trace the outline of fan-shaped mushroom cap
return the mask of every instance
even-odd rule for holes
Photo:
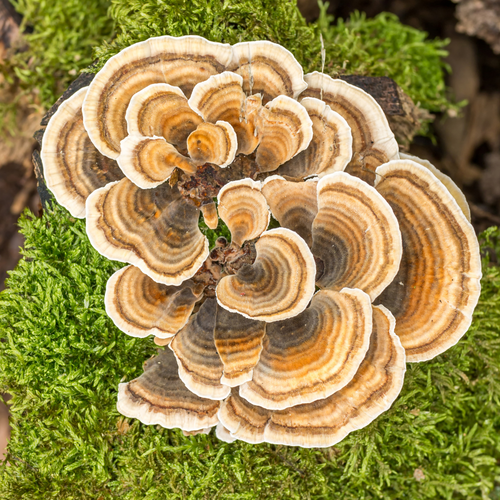
[[[208,228],[212,229],[216,229],[218,225],[218,214],[217,209],[214,202],[208,204],[202,205],[200,208],[202,212],[205,222]]]
[[[431,171],[443,184],[448,190],[455,200],[463,212],[469,222],[471,222],[471,215],[469,206],[465,196],[460,189],[450,177],[443,173],[427,160],[411,155],[403,153],[400,153],[400,159],[414,161]]]
[[[82,106],[88,87],[81,89],[61,104],[59,108],[50,120],[43,137],[41,156],[44,170],[44,177],[48,187],[54,195],[58,203],[65,207],[75,217],[81,218],[85,217],[85,202],[90,193],[108,183],[121,179],[123,175],[115,161],[101,155],[92,144],[83,125]]]
[[[343,171],[352,158],[352,137],[351,130],[346,120],[339,114],[334,111],[324,102],[318,99],[307,97],[299,102],[307,111],[313,123],[313,137],[309,147],[278,168],[278,174],[295,178],[302,178],[316,174],[321,176],[338,171]]]
[[[189,101],[190,107],[194,110],[207,122],[214,123],[220,120],[227,122],[232,126],[237,136],[238,147],[237,154],[251,154],[258,144],[258,138],[256,137],[254,119],[249,119],[246,103],[247,99],[242,88],[243,80],[241,76],[231,72],[225,72],[218,75],[212,76],[207,80],[196,85]],[[259,100],[252,99],[252,103],[249,111],[253,112],[255,105],[259,105]]]
[[[269,209],[265,198],[261,192],[261,187],[260,182],[253,181],[252,179],[244,179],[230,182],[223,187],[218,193],[219,214],[221,218],[226,224],[231,232],[232,242],[240,246],[246,241],[254,239],[261,235],[268,227],[270,219]]]
[[[278,221],[281,226],[292,230],[302,237],[310,247],[312,243],[312,223],[318,212],[317,191],[317,181],[313,180],[302,183],[298,183],[290,182],[279,176],[270,176],[264,182],[262,186],[262,192],[265,197],[273,215]]]
[[[224,366],[224,373],[221,379],[221,383],[234,387],[252,379],[253,369],[258,362],[262,348],[262,342],[265,333],[266,323],[249,319],[239,314],[231,313],[218,305],[217,309],[214,338],[216,347]]]
[[[201,397],[219,400],[228,396],[230,392],[230,387],[221,384],[220,381],[223,374],[223,364],[215,346],[214,334],[217,304],[216,300],[208,298],[202,305],[196,314],[191,317],[187,325],[177,334],[169,345],[177,358],[179,370],[179,376],[189,390]]]
[[[134,266],[127,266],[114,273],[108,281],[106,286],[105,303],[106,311],[118,328],[129,335],[136,337],[145,337],[151,334],[162,339],[170,337],[179,331],[187,322],[196,302],[200,299],[200,291],[191,280],[185,281],[178,287],[169,286],[157,283]]]
[[[302,238],[292,231],[285,228],[279,228],[264,232],[256,244],[257,257],[253,265],[244,265],[235,275],[223,277],[216,288],[217,299],[220,305],[231,312],[235,312],[252,319],[270,322],[277,321],[292,317],[303,311],[314,294],[316,269],[313,255]]]
[[[402,242],[397,220],[390,206],[376,190],[360,179],[343,172],[337,172],[324,177],[318,182],[318,196],[319,210],[313,224],[312,233],[313,238],[312,253],[322,261],[317,286],[337,290],[344,287],[359,288],[368,293],[373,300],[392,282],[399,268],[402,251]]]
[[[92,244],[98,252],[110,259],[133,264],[157,282],[176,285],[193,276],[208,256],[209,252],[208,241],[198,228],[199,210],[183,200],[177,189],[165,184],[151,190],[141,190],[126,178],[94,191],[87,201],[87,233]]]
[[[126,110],[133,95],[151,84],[164,83],[179,87],[188,98],[196,84],[214,74],[222,72],[229,63],[232,55],[231,47],[226,44],[214,43],[197,36],[174,37],[164,36],[137,43],[123,50],[108,60],[91,83],[83,108],[85,127],[93,143],[101,153],[111,158],[116,158],[120,151],[120,142],[127,134],[125,116]]]
[[[237,149],[237,137],[235,131],[229,123],[223,121],[219,121],[215,124],[205,123],[200,124],[196,130],[190,134],[187,140],[188,153],[193,160],[199,164],[210,163],[216,164],[222,168],[226,167],[233,162]]]
[[[396,318],[396,331],[405,349],[408,361],[422,361],[430,359],[456,344],[470,326],[472,315],[480,294],[481,263],[478,242],[473,229],[455,200],[447,189],[427,168],[408,160],[391,161],[378,168],[376,188],[390,204],[398,220],[403,240],[403,255],[399,271],[393,282],[380,297],[379,301],[389,308]]]
[[[219,423],[216,427],[216,437],[220,440],[227,443],[232,443],[237,439],[233,437],[232,437],[230,433],[223,425]]]
[[[354,174],[373,185],[375,179],[374,172],[378,166],[390,160],[399,158],[399,148],[383,111],[374,98],[361,89],[338,79],[333,79],[327,75],[316,72],[305,75],[308,87],[302,96],[313,97],[320,99],[328,104],[332,110],[337,112],[344,117],[351,129],[353,141],[353,157],[345,171]]]
[[[382,413],[388,410],[397,397],[403,385],[405,369],[405,353],[400,341],[394,331],[394,319],[388,310],[381,306],[373,307],[373,332],[371,336],[369,349],[355,376],[347,386],[325,399],[274,412],[252,405],[233,390],[231,396],[222,405],[218,415],[221,422],[220,426],[230,432],[230,437],[253,443],[267,442],[271,443],[309,447],[325,447],[335,445],[351,432],[365,427]]]
[[[187,99],[181,89],[164,83],[150,85],[137,93],[132,98],[127,108],[125,116],[129,135],[137,133],[147,137],[162,136],[170,143],[181,149],[186,149],[186,140],[190,133],[194,131],[203,120],[189,107]]]
[[[170,144],[162,137],[145,137],[137,133],[126,136],[121,142],[121,152],[117,159],[118,164],[123,172],[134,184],[143,189],[148,189],[156,187],[166,181],[170,176],[176,167],[181,169],[188,173],[192,173],[196,171],[196,165],[192,160],[180,154],[175,147]]]
[[[288,50],[277,44],[267,41],[240,42],[233,46],[233,56],[230,69],[243,77],[243,87],[247,95],[260,93],[266,103],[280,95],[296,98],[307,86],[304,80],[302,67]]]
[[[179,428],[186,431],[193,431],[213,426],[218,423],[217,412],[220,406],[220,402],[198,397],[188,390],[180,379],[177,372],[177,365],[174,354],[168,348],[146,362],[143,374],[130,382],[119,384],[117,408],[120,413],[127,417],[139,419],[143,424],[154,425],[158,424],[166,428]]]
[[[292,318],[267,325],[263,349],[259,362],[254,370],[252,381],[243,384],[240,389],[240,395],[252,403],[265,408],[277,410],[326,398],[346,385],[354,376],[367,351],[372,330],[372,317],[371,302],[369,296],[360,290],[345,289],[340,292],[322,290],[315,294],[309,307],[300,314]]]
[[[259,112],[257,119],[257,131],[260,139],[260,143],[256,153],[256,162],[261,172],[266,172],[275,170],[281,165],[308,147],[313,137],[313,123],[305,108],[292,98],[282,95],[266,104]]]

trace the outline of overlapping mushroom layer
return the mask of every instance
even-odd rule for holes
[[[47,126],[41,152],[48,186],[73,215],[87,218],[87,232],[94,247],[106,257],[132,264],[117,271],[107,282],[105,309],[120,330],[135,337],[153,336],[164,349],[145,364],[144,374],[119,386],[118,411],[143,422],[197,433],[216,425],[219,439],[307,446],[330,446],[390,408],[403,384],[405,361],[422,361],[443,353],[467,331],[479,293],[480,265],[477,241],[468,220],[467,204],[455,184],[419,158],[399,159],[398,148],[382,109],[371,96],[356,87],[317,72],[304,76],[300,65],[286,49],[270,42],[244,42],[231,46],[192,36],[176,38],[166,36],[135,44],[110,59],[88,87],[81,90],[62,105]],[[223,222],[231,234],[231,242],[219,237],[213,249],[199,227],[200,214],[212,230]]]

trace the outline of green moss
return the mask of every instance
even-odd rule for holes
[[[485,257],[482,295],[470,330],[459,344],[431,362],[409,365],[403,392],[391,409],[366,428],[354,433],[333,448],[314,450],[267,445],[229,444],[218,442],[213,435],[184,438],[179,431],[141,425],[138,421],[122,419],[115,409],[117,383],[140,374],[143,361],[155,352],[151,340],[133,339],[118,331],[104,312],[103,297],[106,280],[121,265],[104,259],[91,247],[85,234],[85,222],[72,219],[65,210],[57,207],[39,219],[24,215],[20,223],[27,240],[23,259],[9,278],[8,289],[0,295],[0,357],[0,390],[12,392],[12,433],[8,458],[10,466],[0,467],[0,497],[7,499],[171,499],[204,498],[250,499],[259,498],[338,498],[358,499],[381,498],[442,498],[485,499],[500,483],[500,267],[491,265]],[[493,228],[482,235],[483,248],[489,247],[489,257],[500,259],[500,231]],[[418,483],[413,476],[415,469],[421,468],[426,478]]]

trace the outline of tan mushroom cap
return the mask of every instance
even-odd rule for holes
[[[239,314],[232,313],[219,306],[217,308],[214,337],[216,347],[224,366],[224,372],[220,382],[232,387],[239,385],[252,379],[253,369],[258,362],[262,349],[262,342],[265,333],[266,323],[249,319]]]
[[[273,215],[278,221],[282,227],[285,227],[297,233],[310,247],[312,244],[312,225],[318,211],[317,190],[317,180],[311,180],[298,183],[294,182],[290,182],[277,175],[268,177],[264,182],[262,186],[262,192],[265,197]]]
[[[113,274],[107,282],[105,298],[106,312],[120,330],[134,337],[145,337],[149,335],[153,335],[161,339],[169,338],[176,333],[187,323],[195,304],[199,300],[201,291],[191,280],[185,281],[177,287],[157,283],[134,266],[126,266]]]
[[[146,137],[134,132],[121,141],[121,150],[120,154],[117,158],[118,165],[125,175],[129,179],[140,188],[147,189],[157,187],[168,179],[176,167],[188,173],[195,173],[197,166],[191,159],[180,154],[174,146],[170,144],[162,137]]]
[[[248,178],[230,182],[219,191],[218,198],[218,204],[219,216],[225,223],[231,232],[232,242],[240,246],[246,241],[254,239],[260,236],[268,227],[270,220],[270,215],[268,206],[265,198],[261,191],[261,183]]]
[[[82,106],[88,87],[81,89],[61,104],[59,108],[49,121],[43,137],[41,155],[47,187],[51,190],[59,204],[68,209],[72,216],[79,218],[85,218],[85,203],[87,198],[94,190],[104,186],[108,183],[121,179],[123,175],[116,162],[101,155],[93,145],[83,125]]]
[[[480,295],[481,262],[478,242],[473,229],[455,200],[445,186],[426,168],[410,160],[391,161],[378,168],[376,188],[390,204],[399,222],[404,248],[400,269],[393,282],[377,300],[390,309],[396,319],[396,331],[406,351],[407,360],[411,362],[428,360],[455,345],[468,329],[472,320],[472,314]]]
[[[399,158],[399,148],[383,111],[374,98],[364,91],[339,79],[333,79],[327,75],[316,72],[304,76],[308,87],[301,97],[312,97],[320,99],[328,104],[332,110],[337,112],[344,117],[351,129],[353,141],[353,157],[345,171],[359,177],[373,185],[375,178],[374,171],[381,164]]]
[[[220,305],[231,312],[235,312],[252,319],[270,322],[278,321],[295,316],[304,310],[314,294],[316,269],[313,255],[302,238],[292,231],[285,228],[279,228],[264,232],[255,245],[257,256],[253,265],[244,265],[235,275],[223,277],[216,288],[217,300]]]
[[[223,403],[219,412],[220,427],[224,427],[230,438],[235,438],[251,443],[259,443],[264,442],[305,447],[323,447],[332,446],[341,441],[351,432],[365,427],[381,414],[389,409],[399,394],[403,385],[405,369],[405,352],[398,337],[394,332],[394,319],[388,310],[381,306],[373,308],[373,332],[371,336],[369,349],[354,378],[344,388],[325,399],[274,412],[252,405],[233,390],[231,396]]]
[[[230,433],[222,424],[218,423],[216,427],[216,437],[220,440],[227,443],[232,443],[237,440],[235,439],[237,438],[232,437]]]
[[[251,403],[268,409],[277,410],[326,398],[349,383],[357,371],[368,349],[370,336],[372,332],[372,312],[370,297],[360,290],[345,289],[340,292],[322,290],[316,293],[307,309],[295,317],[267,325],[263,348],[259,362],[254,370],[252,381],[243,384],[240,389],[240,395]]]
[[[200,208],[204,218],[205,224],[206,222],[207,227],[213,230],[217,228],[218,224],[218,215],[217,208],[214,202],[208,204],[202,205]]]
[[[164,83],[150,85],[135,94],[132,98],[127,108],[125,117],[129,134],[139,134],[150,137],[157,136],[162,136],[171,144],[182,150],[186,149],[186,140],[190,133],[194,131],[203,120],[189,107],[187,99],[181,89]]]
[[[313,123],[305,108],[292,98],[281,95],[266,104],[259,112],[256,121],[260,143],[256,153],[256,162],[261,172],[273,171],[308,147],[313,137]]]
[[[93,143],[101,153],[111,158],[116,158],[120,151],[120,142],[127,134],[125,116],[128,105],[133,95],[151,84],[164,83],[179,87],[188,98],[194,86],[214,74],[222,72],[231,61],[232,51],[230,45],[211,42],[199,36],[186,36],[178,38],[167,36],[163,36],[134,44],[110,58],[91,83],[83,108],[85,127]]]
[[[307,86],[304,80],[302,68],[291,52],[279,45],[268,41],[239,42],[233,46],[233,55],[230,69],[243,77],[243,88],[247,95],[260,93],[266,103],[280,95],[296,98]]]
[[[343,171],[352,158],[352,137],[351,130],[346,120],[339,114],[332,110],[326,103],[316,98],[306,97],[299,102],[307,111],[313,123],[313,137],[309,147],[278,168],[278,174],[294,178],[302,178],[313,175],[321,176],[338,171]]]
[[[213,426],[218,423],[217,414],[221,402],[199,397],[188,390],[180,379],[177,372],[177,365],[174,354],[167,348],[145,363],[144,372],[141,376],[127,383],[119,384],[117,408],[122,415],[131,418],[136,418],[146,425],[160,425],[166,428],[179,428],[186,431],[194,431]]]
[[[261,96],[252,98],[247,112],[247,99],[242,88],[243,80],[241,76],[231,72],[224,72],[220,74],[212,76],[207,80],[196,85],[189,101],[190,107],[198,113],[206,122],[215,123],[220,120],[227,122],[233,127],[237,137],[238,148],[236,154],[251,154],[257,146],[259,140],[255,131],[255,108],[261,106]]]
[[[363,289],[374,300],[393,280],[399,268],[402,252],[402,244],[398,221],[390,206],[376,190],[360,179],[344,172],[337,172],[324,177],[318,183],[318,197],[319,211],[313,223],[312,232],[313,239],[312,252],[320,261],[317,285],[323,288],[338,290],[344,287]]]
[[[469,222],[471,222],[471,217],[470,208],[464,194],[452,179],[437,168],[427,160],[411,155],[403,153],[400,153],[400,159],[413,161],[421,165],[431,171],[443,184],[448,190],[459,206]]]
[[[211,163],[215,164],[222,168],[226,167],[232,163],[235,157],[238,145],[236,133],[233,128],[229,123],[223,121],[219,121],[215,124],[207,123],[201,123],[189,136],[187,140],[187,148],[190,156],[197,164]]]
[[[157,282],[173,285],[178,285],[193,276],[208,256],[209,252],[208,241],[198,228],[199,210],[183,200],[178,190],[165,183],[154,189],[142,190],[126,178],[94,191],[87,200],[87,233],[91,243],[97,251],[109,259],[131,263]]]
[[[198,311],[190,319],[188,323],[173,339],[169,346],[175,354],[178,364],[179,376],[189,390],[201,397],[220,400],[228,396],[231,388],[220,383],[224,367],[215,345],[214,334],[217,306],[216,300],[209,298],[202,305]]]

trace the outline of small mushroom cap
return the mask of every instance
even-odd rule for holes
[[[153,84],[136,93],[132,98],[127,108],[125,117],[129,134],[139,134],[150,137],[157,136],[163,136],[171,144],[181,149],[186,149],[186,140],[190,133],[194,131],[203,120],[189,107],[187,99],[180,88],[163,83],[161,84]]]
[[[312,232],[313,239],[312,252],[321,263],[317,285],[323,288],[338,290],[344,287],[359,288],[368,293],[373,301],[392,281],[398,271],[402,253],[402,242],[398,222],[390,206],[376,190],[358,178],[343,172],[337,172],[323,177],[318,183],[318,197],[319,211],[313,223]]]
[[[252,319],[270,322],[278,321],[295,316],[304,310],[314,294],[316,269],[313,255],[302,238],[292,231],[285,228],[279,228],[264,232],[256,244],[257,257],[253,265],[244,265],[235,275],[223,277],[216,288],[217,300],[220,305],[231,312],[235,312]]]
[[[208,228],[215,230],[218,225],[218,215],[217,208],[214,202],[208,204],[202,205],[200,208],[203,214],[204,220]]]
[[[134,266],[127,266],[114,273],[108,281],[106,287],[105,302],[106,312],[120,330],[134,337],[145,337],[151,334],[162,339],[169,338],[180,330],[187,322],[196,302],[200,299],[200,291],[191,280],[185,281],[178,287],[169,286],[157,283]]]
[[[268,177],[264,182],[262,186],[262,192],[265,197],[273,215],[278,221],[282,227],[285,227],[297,233],[310,247],[312,244],[312,225],[318,211],[317,192],[317,180],[298,183],[288,181],[278,175]]]
[[[378,168],[376,188],[389,203],[397,217],[402,235],[404,251],[399,272],[389,287],[383,293],[377,300],[389,308],[396,318],[396,331],[406,351],[407,360],[413,362],[431,359],[456,344],[468,329],[472,320],[472,314],[480,295],[481,262],[478,242],[473,229],[455,200],[446,187],[426,168],[410,160],[400,160],[390,162]]]
[[[180,379],[177,372],[177,365],[174,354],[169,349],[165,349],[145,364],[145,371],[141,376],[127,383],[119,384],[117,408],[122,415],[131,418],[136,418],[146,425],[160,425],[166,428],[179,428],[185,431],[194,431],[214,426],[218,423],[217,412],[220,406],[220,402],[198,397],[188,390]]]
[[[189,101],[190,107],[198,113],[206,122],[215,123],[221,120],[229,123],[235,131],[237,137],[238,147],[236,154],[249,154],[254,151],[258,143],[258,138],[255,133],[254,113],[252,113],[256,104],[261,105],[260,97],[258,100],[252,99],[249,109],[250,115],[247,111],[247,99],[242,88],[243,80],[241,76],[231,72],[225,72],[218,75],[213,75],[207,80],[196,85]]]
[[[124,177],[115,161],[101,155],[91,142],[83,125],[82,106],[88,87],[84,87],[63,102],[50,120],[43,137],[41,155],[47,187],[51,190],[59,204],[68,209],[72,216],[79,218],[85,218],[85,203],[88,196],[97,189]]]
[[[308,147],[313,137],[313,123],[305,108],[292,98],[282,95],[265,104],[267,105],[260,109],[257,120],[257,129],[260,141],[256,154],[256,162],[261,172],[273,171]]]
[[[322,176],[338,171],[343,171],[352,158],[352,137],[351,130],[346,120],[338,113],[334,111],[324,102],[318,99],[307,97],[299,102],[307,111],[313,123],[313,138],[307,149],[303,151],[287,162],[279,167],[278,174],[294,178],[302,178],[312,175]]]
[[[255,41],[251,42],[241,42],[233,46],[233,56],[230,69],[243,77],[243,88],[247,95],[260,93],[266,103],[280,95],[296,98],[307,86],[304,80],[302,67],[288,50],[277,44],[267,41]]]
[[[413,161],[421,165],[431,171],[443,184],[448,190],[455,200],[463,212],[469,222],[471,222],[471,217],[470,208],[464,194],[452,179],[437,168],[427,160],[411,155],[403,153],[400,153],[400,159]]]
[[[155,281],[171,285],[178,285],[193,276],[208,256],[209,252],[208,241],[198,228],[199,210],[183,200],[177,189],[165,184],[149,190],[141,190],[126,178],[94,191],[88,198],[86,228],[91,243],[98,252],[110,259],[133,264]]]
[[[180,154],[175,147],[170,144],[162,137],[144,137],[138,133],[134,133],[129,135],[121,141],[121,152],[117,159],[118,165],[123,172],[134,184],[143,189],[150,189],[158,186],[168,179],[176,167],[188,173],[194,173],[197,167],[192,160]]]
[[[270,220],[270,215],[268,206],[265,198],[261,192],[261,187],[260,182],[253,181],[252,179],[244,179],[230,182],[223,187],[218,193],[219,215],[231,232],[232,242],[240,246],[246,241],[254,239],[260,236],[268,227]]]
[[[240,389],[240,395],[253,404],[269,409],[278,410],[328,397],[349,383],[356,373],[368,349],[370,336],[372,332],[372,312],[370,297],[360,290],[345,289],[340,292],[322,290],[315,294],[309,307],[297,316],[267,325],[263,349],[259,362],[254,370],[252,381],[243,384]]]
[[[186,326],[177,334],[169,345],[176,357],[179,369],[179,376],[187,388],[199,396],[217,400],[225,399],[230,394],[230,387],[220,383],[224,367],[215,345],[214,334],[217,306],[216,300],[209,298],[203,303],[198,312],[193,315]]]
[[[266,323],[249,319],[239,314],[231,313],[218,305],[217,310],[214,337],[216,347],[224,366],[224,373],[221,379],[221,383],[234,387],[252,379],[253,369],[258,362],[262,349],[262,342],[265,333]]]
[[[380,165],[390,160],[399,159],[399,150],[398,145],[382,109],[373,97],[361,89],[338,79],[333,79],[329,76],[318,72],[314,72],[304,76],[309,88],[301,96],[318,98],[328,104],[332,110],[337,112],[344,117],[351,129],[353,141],[353,157],[345,171],[361,178],[372,185],[375,180],[374,170]]]
[[[231,59],[232,52],[230,45],[211,42],[197,36],[174,37],[164,36],[137,43],[123,50],[111,58],[97,74],[91,84],[83,106],[84,124],[93,143],[102,154],[114,159],[120,154],[120,141],[127,135],[126,110],[133,95],[151,84],[164,83],[179,87],[188,98],[192,89],[196,84],[214,74],[222,72]]]
[[[227,443],[232,443],[237,440],[235,439],[237,438],[232,437],[230,433],[223,425],[219,423],[216,427],[216,437],[220,440]]]
[[[231,164],[235,157],[238,145],[236,133],[233,128],[229,123],[223,121],[219,121],[215,124],[207,123],[201,123],[189,136],[187,140],[188,153],[193,160],[199,164],[212,163],[224,168]]]
[[[354,378],[342,389],[325,399],[275,412],[252,405],[233,390],[231,395],[222,405],[218,415],[221,424],[232,437],[251,443],[265,442],[306,447],[331,447],[343,439],[351,432],[365,427],[392,405],[402,388],[405,370],[405,353],[400,341],[394,331],[394,319],[388,310],[381,306],[373,308],[373,332],[371,336],[369,349]]]

